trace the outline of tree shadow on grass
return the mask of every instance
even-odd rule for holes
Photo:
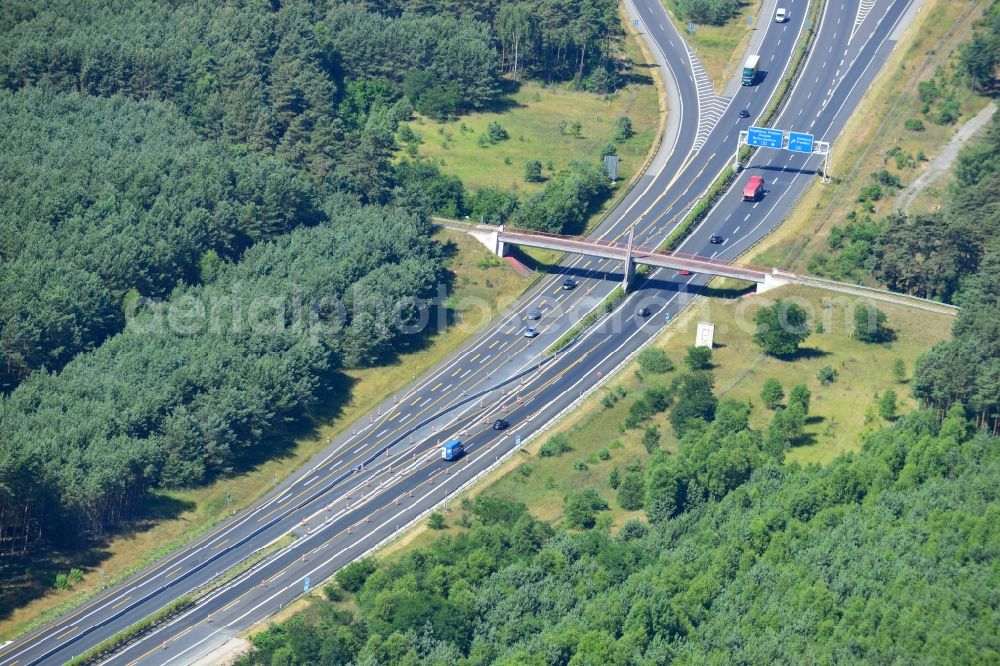
[[[626,84],[643,85],[652,85],[654,81],[652,73],[653,69],[659,69],[659,65],[648,63],[636,63],[634,61],[621,77]]]
[[[43,552],[35,550],[20,556],[5,556],[0,564],[0,580],[4,581],[0,589],[0,619],[6,620],[17,610],[51,592],[54,588],[53,584],[57,574],[67,574],[71,569],[76,568],[86,571],[91,570],[107,558],[110,553],[100,544],[95,546],[75,549],[47,549]]]
[[[792,362],[803,360],[811,360],[825,357],[830,355],[830,353],[821,349],[809,347],[804,347],[797,350],[794,354],[782,355],[771,355],[771,357],[781,361]]]
[[[185,512],[196,508],[193,502],[178,499],[166,494],[153,492],[144,497],[138,518],[123,524],[118,529],[99,535],[82,536],[63,542],[56,538],[42,542],[36,542],[35,547],[24,554],[4,556],[0,563],[0,580],[4,581],[0,589],[0,619],[6,620],[17,610],[51,593],[58,574],[68,574],[73,569],[80,569],[84,574],[91,573],[112,555],[108,548],[112,538],[123,535],[133,535],[151,528],[163,521],[177,518]],[[108,572],[109,576],[117,572]]]
[[[817,444],[817,436],[813,433],[804,433],[791,442],[792,448],[796,448],[814,445]]]

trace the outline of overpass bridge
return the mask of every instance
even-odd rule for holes
[[[596,257],[617,261],[623,268],[623,286],[626,292],[635,281],[635,268],[640,265],[706,274],[757,283],[759,292],[789,283],[792,275],[777,270],[695,255],[661,250],[643,245],[633,245],[631,235],[628,242],[570,236],[531,231],[509,230],[502,226],[482,225],[453,225],[453,229],[459,229],[475,237],[498,256],[506,256],[512,246],[525,246]]]
[[[628,242],[560,235],[533,231],[509,230],[502,226],[463,223],[438,219],[437,223],[452,229],[470,234],[499,256],[507,256],[512,245],[526,246],[585,255],[618,261],[623,270],[623,288],[627,291],[634,282],[636,266],[641,265],[713,275],[756,283],[758,294],[783,285],[796,284],[894,304],[955,317],[960,309],[956,306],[867,286],[833,281],[806,275],[800,275],[776,268],[760,267],[727,260],[662,250],[653,247],[633,245],[631,235]]]

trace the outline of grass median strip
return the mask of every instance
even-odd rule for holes
[[[626,293],[622,287],[617,287],[600,304],[585,316],[545,352],[550,355],[559,352],[575,340],[587,329],[599,320],[603,316],[612,312],[615,307],[624,300]]]
[[[195,604],[194,595],[185,595],[165,606],[153,614],[139,621],[122,631],[99,643],[90,649],[66,662],[65,666],[83,666],[96,663],[104,657],[143,635],[164,621],[186,610]]]

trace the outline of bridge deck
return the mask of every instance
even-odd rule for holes
[[[632,248],[632,260],[637,264],[677,270],[684,270],[762,283],[769,272],[765,269],[693,255],[661,251],[651,247],[637,246]],[[551,234],[502,231],[498,236],[500,242],[575,253],[620,261],[624,261],[628,253],[628,246],[622,242],[599,239],[585,239]]]

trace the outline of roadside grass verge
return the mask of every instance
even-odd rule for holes
[[[493,261],[490,253],[470,236],[440,229],[435,238],[454,244],[456,250],[448,265],[453,274],[453,292],[448,300],[453,325],[433,336],[425,347],[401,357],[392,365],[344,372],[345,390],[349,390],[350,398],[334,413],[316,413],[316,427],[294,443],[285,455],[264,461],[253,469],[200,488],[165,491],[155,498],[157,502],[184,508],[168,519],[156,520],[137,526],[134,532],[117,537],[87,553],[88,565],[82,566],[68,554],[65,569],[79,566],[85,573],[84,580],[69,590],[39,590],[35,600],[12,609],[0,623],[0,641],[18,636],[56,618],[101,590],[100,567],[105,571],[104,581],[108,586],[123,579],[206,531],[236,510],[242,510],[321,450],[329,440],[377,404],[411,382],[413,377],[438,364],[503,309],[516,299],[530,283],[530,278],[523,278],[504,263]],[[8,591],[22,582],[8,579],[3,582]]]
[[[762,4],[761,0],[754,0],[744,3],[739,13],[722,26],[706,25],[696,25],[693,33],[688,32],[688,22],[681,20],[674,0],[665,0],[664,4],[677,28],[697,55],[711,80],[717,93],[721,92],[726,83],[743,64],[742,56],[749,42],[752,31],[756,22],[764,23],[773,18],[769,16],[756,19]],[[758,23],[757,29],[764,29]]]
[[[772,414],[762,403],[759,393],[765,380],[774,377],[781,382],[787,395],[793,385],[804,384],[812,391],[812,403],[804,434],[786,457],[789,462],[825,464],[844,451],[857,450],[862,433],[887,423],[879,418],[866,423],[865,413],[877,394],[893,388],[899,396],[899,412],[904,413],[918,407],[906,385],[918,357],[932,345],[949,337],[953,318],[879,302],[898,338],[889,344],[870,345],[852,338],[846,307],[853,302],[836,294],[803,287],[784,287],[763,295],[727,300],[698,298],[651,345],[665,350],[677,369],[662,375],[643,374],[635,360],[611,375],[603,386],[554,427],[525,446],[485,480],[442,509],[449,527],[439,532],[422,524],[382,550],[378,557],[401,558],[410,548],[426,545],[440,535],[461,532],[465,511],[462,499],[485,493],[524,503],[538,519],[560,521],[565,495],[586,485],[595,487],[611,507],[602,520],[614,530],[643,512],[622,510],[607,480],[613,466],[622,471],[629,462],[645,463],[649,456],[642,442],[643,428],[624,430],[622,426],[631,406],[646,388],[667,385],[685,369],[683,361],[699,320],[716,323],[716,346],[712,353],[717,397],[752,401],[751,427],[765,429]],[[765,356],[753,341],[753,314],[776,298],[794,299],[824,323],[825,332],[813,335],[804,343],[805,353],[790,362]],[[661,429],[661,448],[674,453],[678,443],[667,420],[668,410],[643,424]],[[567,435],[572,450],[557,457],[540,457],[538,448],[556,434]],[[829,364],[839,374],[834,382],[824,387],[817,378],[818,369]],[[907,373],[903,383],[896,382],[891,369],[897,358],[902,360]],[[626,393],[609,406],[603,405],[606,395]]]
[[[883,168],[898,175],[905,186],[915,178],[924,165],[917,157],[922,150],[928,159],[950,140],[958,126],[985,106],[987,99],[959,86],[956,92],[962,113],[957,124],[943,125],[924,121],[924,131],[915,132],[904,127],[906,120],[918,117],[922,105],[917,92],[917,83],[931,79],[938,68],[951,68],[957,56],[957,46],[970,35],[972,24],[985,8],[986,2],[967,3],[956,0],[928,0],[913,20],[884,67],[841,133],[842,139],[833,144],[832,184],[824,185],[815,179],[784,223],[754,250],[750,262],[823,275],[822,257],[828,250],[828,239],[831,227],[845,224],[849,213],[860,208],[856,200],[861,189],[872,182],[870,174]],[[934,189],[915,202],[914,210],[937,207],[944,183],[939,181]],[[894,210],[895,194],[872,203],[872,214],[876,219]],[[915,159],[899,168],[889,153],[895,149]]]
[[[635,135],[616,146],[620,160],[618,182],[626,182],[642,168],[657,135],[661,103],[651,68],[647,63],[631,29],[624,41],[623,58],[629,63],[626,84],[612,96],[572,90],[564,85],[545,85],[532,81],[524,81],[493,110],[466,115],[455,121],[441,123],[418,115],[409,125],[422,137],[416,155],[436,163],[443,172],[458,176],[470,192],[489,185],[524,195],[539,191],[545,183],[529,183],[524,180],[525,163],[538,159],[543,165],[542,175],[547,179],[574,160],[601,161],[601,148],[613,140],[617,118],[627,116],[631,119]],[[507,131],[510,139],[485,147],[480,146],[479,141],[490,122],[499,122]],[[580,123],[580,136],[571,134],[574,123]],[[406,156],[405,151],[400,151],[399,158]]]

